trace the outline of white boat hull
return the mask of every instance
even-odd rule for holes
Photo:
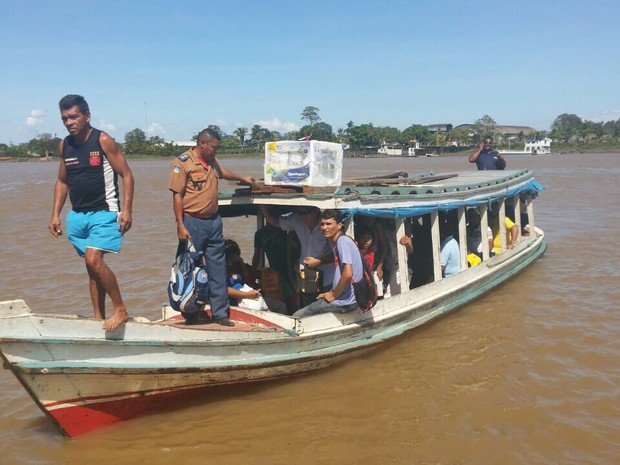
[[[69,436],[77,436],[108,424],[127,419],[173,401],[186,401],[194,395],[205,396],[205,392],[217,386],[283,378],[324,368],[377,345],[454,310],[519,272],[545,251],[546,244],[541,230],[534,236],[513,249],[449,278],[382,300],[369,312],[338,315],[329,313],[298,320],[276,314],[237,309],[230,313],[234,320],[254,323],[247,331],[207,330],[162,322],[129,322],[119,330],[109,333],[102,332],[100,322],[78,317],[29,314],[23,301],[0,302],[0,349],[5,362],[42,410]]]

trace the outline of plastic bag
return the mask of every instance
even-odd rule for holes
[[[253,299],[249,298],[244,298],[239,300],[238,307],[243,308],[259,311],[268,310],[268,307],[263,297],[259,293],[259,297]],[[239,290],[246,292],[254,291],[255,290],[246,284],[244,284]]]

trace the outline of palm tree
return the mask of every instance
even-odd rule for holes
[[[245,127],[238,127],[233,133],[234,135],[238,137],[242,146],[244,146],[245,138],[249,130]]]
[[[265,137],[265,132],[266,130],[256,123],[252,128],[251,131],[251,137],[253,141],[257,143],[257,148],[260,148],[260,143],[264,141]]]

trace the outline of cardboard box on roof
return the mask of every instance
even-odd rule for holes
[[[313,186],[317,187],[330,186],[340,186],[342,179],[342,171],[343,149],[341,144],[314,140],[308,141],[286,141],[266,142],[265,147],[264,180],[266,185]]]

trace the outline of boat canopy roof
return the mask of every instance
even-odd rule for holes
[[[523,194],[536,197],[543,188],[536,180],[530,180],[525,184],[500,192],[487,194],[486,196],[443,201],[433,204],[427,204],[404,206],[396,206],[388,208],[354,208],[348,209],[348,213],[352,215],[357,215],[374,216],[384,218],[403,218],[422,215],[435,211],[446,211],[455,209],[461,207],[476,207],[484,205],[490,207],[492,203],[496,202],[501,199]]]
[[[462,207],[491,206],[494,202],[519,195],[523,195],[535,198],[543,188],[535,179],[532,170],[505,171],[470,171],[455,173],[439,173],[430,172],[410,174],[401,172],[390,175],[363,179],[344,179],[341,186],[320,188],[287,186],[259,186],[252,189],[246,187],[230,191],[219,191],[219,212],[225,217],[257,214],[257,205],[270,205],[278,209],[280,213],[291,211],[294,207],[311,205],[322,209],[333,208],[343,211],[345,216],[360,215],[384,218],[403,218],[422,215],[435,211],[446,211]]]

